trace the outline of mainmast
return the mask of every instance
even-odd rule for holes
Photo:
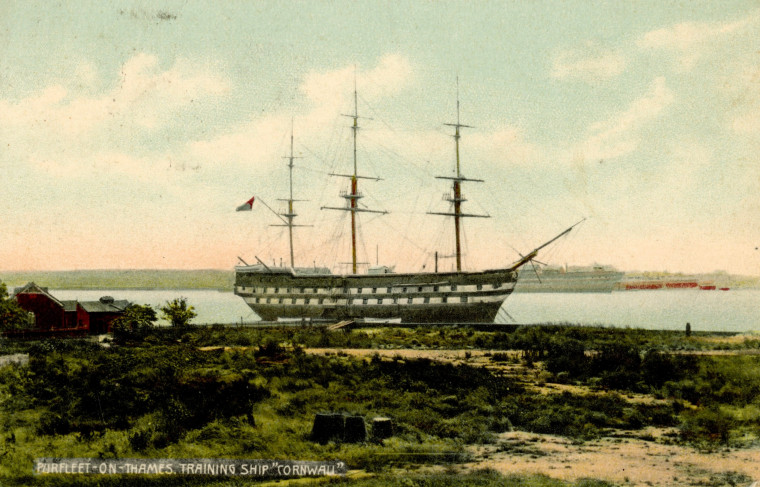
[[[289,233],[290,261],[291,268],[295,268],[294,263],[293,227],[306,226],[308,225],[297,225],[293,223],[293,219],[298,215],[294,211],[293,203],[296,201],[305,201],[303,200],[293,200],[293,175],[294,159],[298,158],[293,154],[294,138],[293,121],[291,121],[290,155],[283,158],[288,159],[289,177],[289,199],[279,199],[278,201],[287,201],[287,212],[279,214],[287,219],[284,225],[271,225],[274,226],[287,226]]]
[[[460,122],[459,82],[457,77],[457,119],[456,123],[447,123],[443,125],[455,127],[454,140],[455,138],[456,162],[456,166],[455,177],[436,176],[437,179],[445,179],[452,180],[453,184],[453,197],[447,196],[445,199],[453,204],[454,209],[453,213],[435,212],[428,212],[431,214],[449,216],[454,216],[455,230],[455,245],[456,267],[457,272],[461,272],[461,257],[460,218],[467,217],[475,217],[488,218],[489,215],[468,214],[462,213],[461,208],[462,203],[466,201],[461,192],[461,183],[465,181],[480,182],[484,180],[476,179],[471,179],[463,177],[460,170],[460,155],[459,142],[461,137],[460,132],[460,128],[473,128]]]
[[[359,128],[358,123],[358,98],[355,75],[354,84],[354,113],[349,115],[345,114],[342,115],[353,119],[352,129],[353,141],[353,174],[336,174],[332,173],[330,175],[350,178],[351,184],[351,193],[341,192],[341,196],[346,199],[347,207],[322,207],[322,209],[329,209],[347,211],[351,212],[351,239],[352,261],[352,273],[357,274],[357,255],[356,232],[356,212],[365,212],[385,214],[387,211],[372,210],[364,208],[359,208],[357,202],[363,196],[358,190],[358,179],[363,179],[380,180],[380,178],[367,177],[358,175],[357,166],[357,133]]]

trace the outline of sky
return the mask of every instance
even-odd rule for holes
[[[146,269],[232,269],[239,259],[278,264],[288,260],[288,234],[276,215],[288,194],[287,158],[293,132],[295,219],[295,264],[326,266],[343,273],[350,258],[348,212],[320,209],[344,204],[348,180],[330,174],[352,172],[351,117],[356,85],[359,119],[357,162],[359,174],[381,180],[359,179],[362,206],[389,214],[360,214],[360,263],[394,265],[397,271],[431,270],[436,251],[441,270],[453,267],[453,218],[427,214],[449,211],[450,182],[434,176],[452,176],[455,165],[453,130],[459,98],[462,129],[460,148],[462,175],[485,182],[463,182],[464,212],[491,216],[463,220],[466,269],[502,268],[580,220],[580,226],[541,253],[538,260],[549,264],[610,265],[620,269],[697,273],[717,270],[760,276],[760,5],[755,1],[398,1],[250,1],[50,2],[0,1],[0,270]],[[251,212],[234,211],[253,195],[256,199]]]

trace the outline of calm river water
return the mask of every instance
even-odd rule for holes
[[[584,293],[514,293],[505,302],[502,311],[496,321],[503,323],[515,322],[523,324],[546,323],[563,323],[656,329],[682,330],[688,321],[694,331],[760,331],[760,290],[709,291],[689,290],[631,291],[614,292],[609,294]],[[51,294],[60,299],[95,300],[104,295],[152,306],[156,308],[177,297],[186,297],[199,316],[192,322],[200,324],[225,323],[253,323],[259,319],[240,298],[229,292],[204,290],[51,290]]]

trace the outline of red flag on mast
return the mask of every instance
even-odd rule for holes
[[[240,206],[236,207],[236,211],[250,211],[252,210],[252,206],[254,202],[255,197],[253,197]]]

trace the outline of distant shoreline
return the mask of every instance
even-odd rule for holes
[[[66,271],[28,271],[0,272],[0,280],[5,283],[10,292],[13,288],[32,282],[50,289],[73,290],[225,290],[232,290],[234,283],[234,271],[209,269],[199,270],[162,270],[140,269],[138,270],[88,270]]]
[[[135,269],[133,270],[86,270],[64,271],[0,271],[0,281],[6,284],[9,291],[31,282],[50,289],[73,290],[140,290],[144,291],[167,290],[207,290],[232,291],[234,287],[235,274],[234,270],[205,269],[197,270],[165,270]],[[687,277],[715,284],[719,287],[726,287],[732,289],[760,289],[760,276],[734,275],[722,272],[691,274],[645,271],[628,271],[621,280],[636,279],[663,280],[671,278],[679,279]],[[519,292],[519,288],[514,291]]]

